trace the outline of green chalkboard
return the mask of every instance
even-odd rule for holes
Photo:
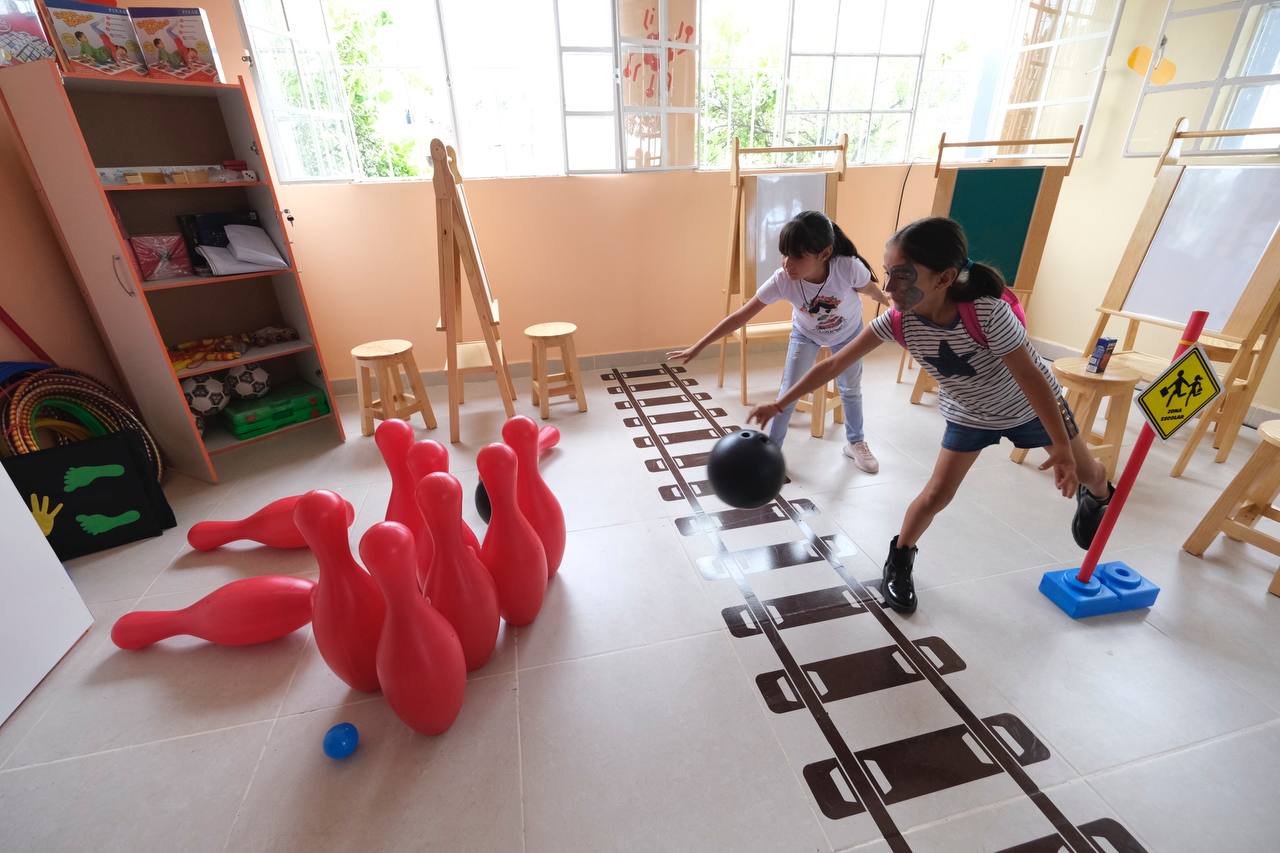
[[[1044,167],[958,168],[949,215],[961,224],[968,238],[971,259],[992,265],[1001,272],[1011,287],[1016,278],[1028,229],[1043,177]]]

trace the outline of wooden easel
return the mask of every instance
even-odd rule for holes
[[[507,417],[514,417],[514,388],[499,332],[499,308],[485,273],[457,166],[456,151],[434,138],[430,147],[433,164],[433,184],[435,189],[441,313],[435,329],[445,332],[450,416],[450,439],[453,444],[460,441],[459,407],[464,401],[464,374],[479,372],[494,373]],[[464,272],[482,332],[481,339],[462,340],[462,278]]]
[[[1170,474],[1179,478],[1211,424],[1216,424],[1213,446],[1218,449],[1215,462],[1226,461],[1276,346],[1280,320],[1280,230],[1270,240],[1222,330],[1202,333],[1199,342],[1212,361],[1229,364],[1221,382],[1225,392],[1203,413]],[[1135,369],[1146,382],[1155,379],[1169,364],[1166,356],[1144,353],[1136,349],[1137,334],[1142,323],[1180,330],[1183,324],[1172,318],[1159,318],[1125,311],[1123,307],[1187,166],[1177,162],[1182,140],[1280,133],[1280,128],[1210,131],[1184,131],[1186,118],[1179,118],[1156,170],[1156,181],[1138,221],[1101,306],[1097,308],[1099,316],[1082,354],[1088,356],[1112,317],[1128,321],[1125,334],[1111,361]],[[1246,150],[1226,159],[1228,165],[1241,158],[1257,158]]]
[[[1066,165],[1044,165],[1038,194],[1027,228],[1017,271],[1001,270],[1004,274],[1013,275],[1009,285],[1026,311],[1030,311],[1030,303],[1063,179],[1071,173],[1083,128],[1079,125],[1074,137],[961,142],[947,142],[945,131],[940,137],[934,175],[937,181],[931,215],[947,217],[951,213],[957,180],[963,169],[996,169],[1026,166],[1021,161],[1003,165],[981,164],[942,166],[944,151],[949,148],[975,148],[1050,145],[1072,145]],[[921,370],[917,375],[910,402],[918,404],[924,393],[936,391],[936,383],[926,371]],[[900,357],[898,376],[900,382],[903,369],[908,363],[909,355],[904,349]]]
[[[732,192],[731,223],[728,256],[728,284],[726,289],[725,313],[726,317],[751,299],[759,286],[761,274],[770,275],[774,270],[758,271],[749,250],[754,245],[748,230],[755,225],[746,220],[756,197],[756,178],[762,175],[821,173],[827,174],[824,213],[834,219],[838,183],[843,180],[846,165],[848,136],[842,133],[840,144],[830,145],[781,147],[741,148],[738,139],[733,139],[730,175]],[[739,342],[741,396],[742,404],[747,405],[748,344],[750,340],[784,339],[790,335],[793,323],[790,319],[783,321],[750,323],[720,341],[718,387],[724,387],[727,346],[730,336]],[[788,155],[828,152],[836,154],[831,164],[742,167],[740,157],[755,155]]]

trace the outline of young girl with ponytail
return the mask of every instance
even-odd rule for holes
[[[693,346],[669,353],[667,358],[684,364],[709,345],[741,328],[769,304],[783,299],[793,305],[793,323],[781,386],[783,392],[814,364],[819,348],[826,345],[835,353],[841,352],[863,328],[859,291],[863,291],[882,304],[889,305],[887,296],[876,286],[873,272],[844,232],[821,211],[804,211],[785,224],[779,236],[779,250],[784,263],[743,307],[726,317]],[[855,358],[831,376],[837,380],[843,407],[847,443],[843,451],[862,471],[874,474],[880,468],[864,437],[860,382],[862,364]],[[768,436],[779,445],[783,443],[798,394],[785,408],[775,413]]]
[[[947,506],[982,449],[1008,437],[1019,448],[1047,447],[1050,457],[1040,468],[1053,468],[1056,488],[1078,502],[1071,529],[1077,545],[1087,550],[1099,526],[1113,490],[1102,465],[1089,454],[1054,376],[1028,339],[1017,304],[997,269],[969,259],[966,238],[957,222],[937,216],[908,224],[892,237],[885,248],[886,290],[895,308],[876,318],[852,343],[815,366],[773,403],[753,408],[748,419],[764,425],[806,393],[818,389],[887,340],[899,342],[938,383],[946,427],[932,477],[907,509],[898,535],[891,540],[880,587],[889,606],[903,613],[915,611],[917,600],[911,575],[918,541],[937,513]]]

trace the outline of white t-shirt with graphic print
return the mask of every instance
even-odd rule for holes
[[[767,305],[784,299],[793,306],[793,325],[807,337],[821,345],[837,344],[846,341],[861,328],[861,305],[857,292],[871,282],[871,271],[857,258],[849,256],[833,256],[828,263],[828,276],[825,282],[817,284],[788,276],[784,269],[780,268],[757,290],[757,296]]]
[[[940,392],[940,409],[948,422],[982,429],[1004,429],[1022,425],[1037,417],[1031,403],[1001,359],[1019,347],[1024,348],[1045,376],[1055,394],[1061,397],[1061,389],[1049,366],[1039,355],[1029,340],[1025,329],[1005,301],[993,297],[981,297],[973,302],[989,347],[982,347],[970,336],[959,316],[945,329],[913,313],[902,314],[902,329],[908,350],[919,365],[938,381]],[[870,328],[882,340],[895,343],[891,314],[887,312],[871,321]]]

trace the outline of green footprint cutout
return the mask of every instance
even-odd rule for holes
[[[108,516],[100,514],[85,515],[81,514],[76,516],[77,521],[85,532],[92,535],[98,535],[135,522],[141,518],[140,513],[135,510],[130,510],[115,516]]]
[[[98,479],[108,477],[121,477],[124,473],[125,468],[117,463],[97,466],[84,466],[68,468],[64,476],[64,492],[69,493],[89,485]]]

